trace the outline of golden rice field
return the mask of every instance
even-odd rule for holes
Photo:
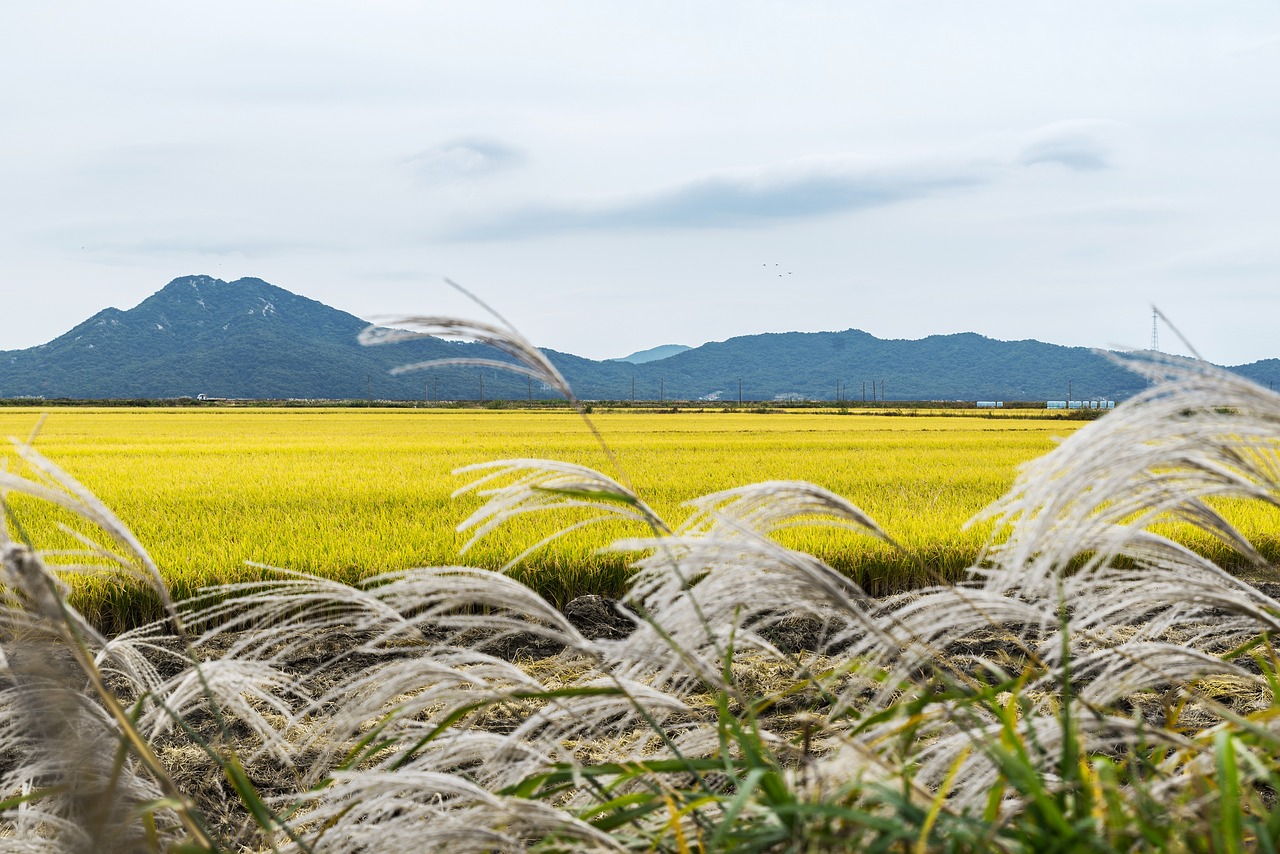
[[[158,563],[176,596],[188,595],[204,585],[261,577],[248,561],[350,580],[403,567],[457,564],[496,567],[573,518],[524,517],[460,556],[467,536],[454,530],[481,502],[477,496],[450,497],[468,478],[451,474],[457,467],[504,458],[537,457],[579,463],[619,476],[578,416],[566,411],[414,409],[82,409],[56,409],[44,420],[35,447],[92,490],[130,526]],[[618,411],[592,416],[622,465],[622,477],[673,527],[690,512],[681,503],[704,494],[765,479],[805,479],[847,497],[874,517],[907,553],[855,533],[819,529],[794,532],[790,542],[843,569],[874,593],[956,574],[972,560],[990,531],[982,525],[964,531],[964,522],[1010,487],[1019,464],[1052,449],[1055,440],[1080,426],[1074,422],[1005,418],[725,412],[646,413]],[[628,557],[597,550],[615,538],[649,533],[619,522],[577,531],[531,557],[516,574],[557,604],[588,591],[615,596],[622,591]],[[78,583],[77,605],[100,621],[118,625],[144,617],[135,592],[115,582]],[[38,543],[50,543],[51,511],[33,503],[13,502],[17,525]],[[0,436],[26,438],[41,418],[37,409],[0,410]],[[1244,518],[1245,531],[1268,537],[1275,517]]]

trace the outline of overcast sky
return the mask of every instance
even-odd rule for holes
[[[887,339],[966,331],[1084,346],[1146,347],[1154,302],[1209,360],[1234,365],[1280,354],[1280,2],[1073,0],[1069,2],[529,2],[220,2],[7,2],[0,9],[0,350],[42,344],[108,305],[128,309],[179,275],[254,276],[367,318],[465,309],[439,279],[447,275],[480,294],[539,344],[602,359],[665,343],[697,344],[749,333],[858,328]],[[1183,350],[1163,327],[1163,349]]]

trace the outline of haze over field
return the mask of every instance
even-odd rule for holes
[[[45,343],[107,305],[130,308],[172,277],[205,272],[226,280],[255,275],[359,316],[471,310],[437,282],[444,273],[483,295],[536,342],[602,360],[675,340],[689,345],[762,331],[860,328],[885,339],[963,332],[1084,346],[1145,347],[1155,302],[1212,362],[1236,365],[1271,356],[1280,305],[1276,150],[1280,150],[1280,7],[1273,3],[1104,2],[883,4],[866,2],[430,4],[230,1],[218,4],[8,4],[0,13],[1,106],[0,179],[7,200],[0,213],[0,351]],[[1165,329],[1163,348],[1181,349]]]

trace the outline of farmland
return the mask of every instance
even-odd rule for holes
[[[566,411],[536,412],[433,409],[84,409],[54,411],[42,424],[35,447],[98,495],[148,547],[176,596],[186,596],[205,585],[261,577],[250,562],[314,573],[344,581],[413,566],[462,564],[496,568],[561,525],[582,517],[524,516],[460,556],[468,536],[454,530],[482,501],[477,495],[450,496],[471,477],[451,474],[458,467],[504,458],[535,457],[578,463],[620,477],[578,416]],[[878,593],[958,574],[974,558],[989,532],[982,524],[964,531],[965,521],[1008,488],[1020,463],[1045,453],[1078,424],[1034,419],[781,412],[684,412],[669,414],[617,411],[592,416],[623,468],[621,478],[673,526],[689,513],[682,503],[704,494],[762,480],[808,480],[848,498],[868,512],[906,551],[851,532],[813,528],[787,534],[787,543],[815,554]],[[648,531],[621,522],[579,530],[533,555],[513,573],[558,605],[585,591],[617,596],[623,589],[629,556],[596,551],[618,536],[644,535]],[[75,602],[107,625],[136,622],[147,611],[120,582],[79,579]],[[14,499],[15,518],[37,543],[58,545],[48,507]],[[39,422],[39,410],[0,411],[0,435],[26,438]]]

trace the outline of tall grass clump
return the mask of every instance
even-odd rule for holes
[[[626,631],[591,632],[505,573],[450,565],[391,572],[352,585],[280,569],[270,580],[216,587],[187,602],[172,604],[146,551],[104,506],[26,443],[14,444],[15,467],[2,472],[4,597],[0,605],[0,847],[6,850],[553,851],[1075,851],[1079,850],[1274,851],[1280,832],[1280,712],[1273,633],[1280,625],[1280,606],[1263,585],[1246,583],[1157,531],[1171,521],[1193,525],[1251,563],[1256,581],[1274,570],[1215,507],[1223,498],[1277,504],[1280,396],[1206,364],[1165,358],[1130,363],[1155,384],[1024,469],[1010,492],[986,512],[997,532],[964,580],[875,600],[824,562],[779,543],[778,532],[807,525],[846,528],[897,549],[893,534],[843,498],[809,483],[777,480],[705,495],[682,525],[669,525],[617,474],[543,460],[511,459],[470,470],[485,505],[461,525],[476,537],[499,538],[510,521],[547,510],[580,514],[574,528],[622,518],[637,534],[606,546],[633,559],[628,594],[612,615]],[[62,574],[111,573],[153,587],[165,619],[108,639],[67,605]],[[507,352],[530,375],[573,395],[545,358],[505,324],[418,318],[416,331],[477,336]],[[69,509],[96,527],[77,552],[44,549],[9,500],[18,493]]]

